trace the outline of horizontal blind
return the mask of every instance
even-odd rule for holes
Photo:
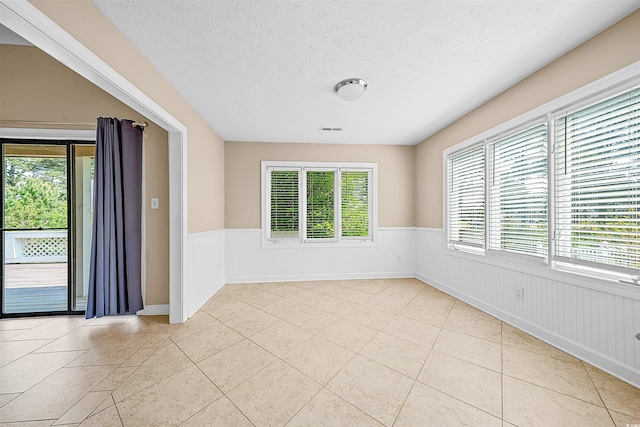
[[[341,235],[344,237],[369,237],[369,171],[341,171]]]
[[[335,194],[334,183],[335,171],[306,171],[306,239],[331,239],[335,238],[335,205],[334,200]]]
[[[448,185],[449,189],[448,208],[448,237],[449,243],[483,248],[485,237],[485,189],[484,146],[477,146],[466,151],[455,153],[449,157],[448,172]]]
[[[637,271],[640,267],[640,105],[640,89],[634,89],[555,120],[555,210],[556,226],[555,257],[559,260]]]
[[[299,229],[299,172],[288,170],[271,170],[270,175],[270,238],[292,238],[300,236]]]
[[[548,185],[547,160],[547,123],[540,123],[528,129],[500,139],[489,145],[489,214],[488,247],[492,250],[546,258],[547,254],[548,229],[547,224]]]

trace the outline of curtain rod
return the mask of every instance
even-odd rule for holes
[[[0,123],[15,123],[22,124],[45,125],[51,125],[60,126],[71,125],[92,127],[95,128],[96,124],[95,122],[91,123],[85,122],[64,122],[42,121],[28,121],[12,120],[8,120],[0,119]],[[132,127],[140,127],[144,130],[149,124],[145,121],[135,121],[131,123]]]

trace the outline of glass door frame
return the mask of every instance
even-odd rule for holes
[[[0,225],[2,229],[0,233],[0,318],[8,318],[65,315],[83,315],[85,310],[73,310],[75,293],[76,277],[75,273],[76,261],[76,235],[75,228],[76,224],[75,205],[77,196],[75,189],[76,174],[75,161],[75,147],[81,145],[95,146],[95,141],[77,140],[23,139],[0,138],[0,157],[2,173],[0,180]],[[42,145],[61,146],[65,147],[67,171],[66,181],[67,201],[67,310],[9,313],[5,313],[4,308],[5,286],[5,249],[4,228],[5,202],[4,198],[5,192],[6,169],[4,145]]]

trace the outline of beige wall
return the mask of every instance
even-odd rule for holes
[[[146,119],[125,105],[56,61],[35,47],[0,45],[0,55],[3,65],[0,69],[0,127],[7,127],[95,129],[95,126],[69,125],[54,126],[49,124],[25,123],[23,122],[94,123],[99,116],[142,120]],[[146,304],[168,304],[168,264],[169,258],[168,215],[168,163],[167,132],[150,122],[145,132],[144,150],[145,169],[144,174],[146,197],[159,197],[162,202],[158,210],[147,210],[145,215],[146,233]]]
[[[225,181],[226,185],[225,222],[226,228],[261,228],[261,160],[298,161],[372,162],[378,163],[378,225],[382,227],[410,227],[415,225],[413,197],[414,195],[413,146],[347,145],[251,143],[245,142],[225,142]]]
[[[93,5],[89,0],[28,0],[52,20],[155,101],[187,127],[188,131],[187,163],[188,173],[188,209],[187,220],[189,233],[214,230],[224,228],[224,142],[215,132],[149,62],[144,59],[137,51]],[[210,102],[216,102],[214,97]]]
[[[568,53],[421,143],[416,148],[415,162],[416,166],[416,213],[417,227],[442,228],[442,188],[443,184],[442,175],[443,150],[522,114],[624,67],[640,60],[640,11],[637,11],[587,42]]]

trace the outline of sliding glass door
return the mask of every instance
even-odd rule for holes
[[[2,140],[2,226],[0,251],[2,252],[0,305],[2,317],[67,313],[81,313],[85,309],[86,301],[91,235],[93,160],[95,152],[95,145],[65,141],[28,141]]]

